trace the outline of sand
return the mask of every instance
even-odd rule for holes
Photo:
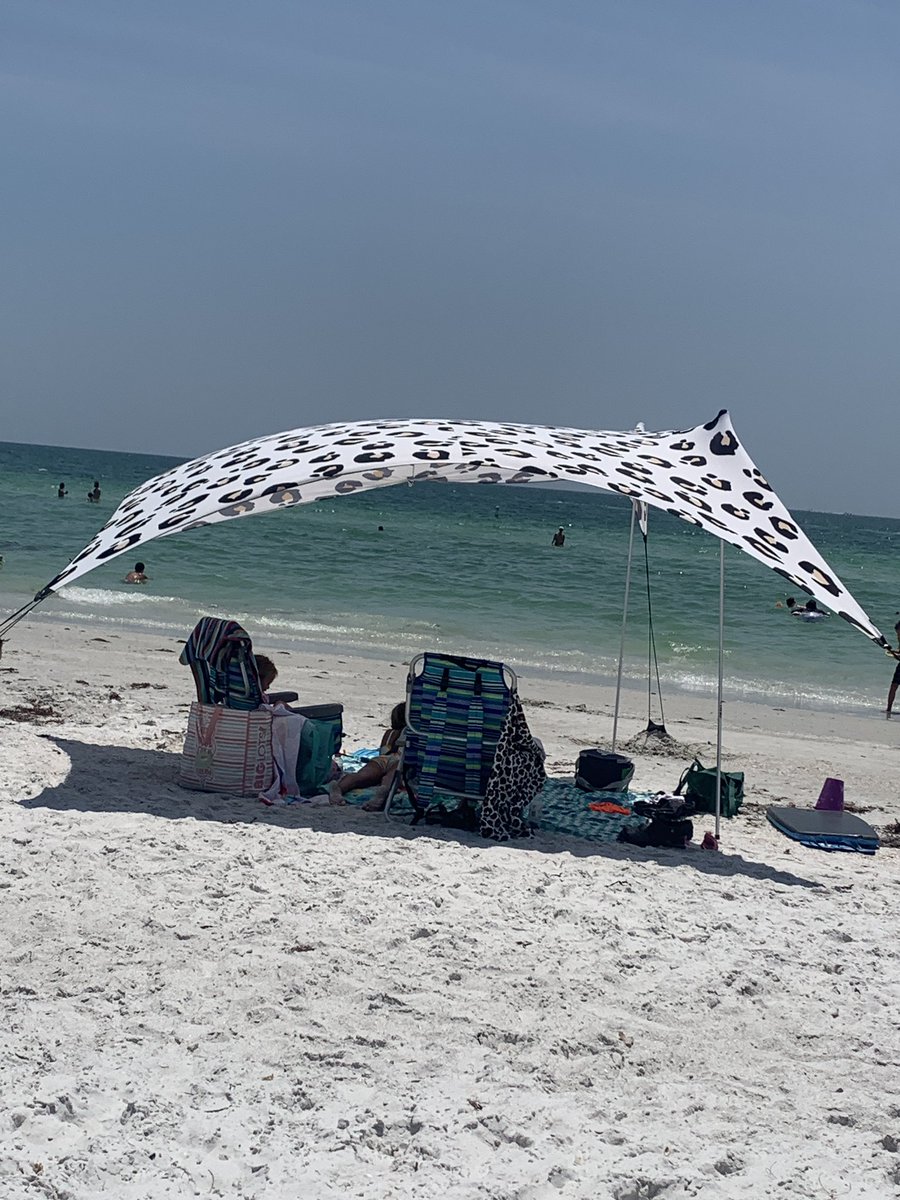
[[[900,961],[897,943],[900,851],[883,848],[875,858],[825,854],[790,843],[764,821],[765,805],[777,799],[813,804],[826,775],[845,778],[847,797],[879,828],[900,818],[896,784],[900,723],[747,705],[726,706],[726,762],[747,772],[748,800],[739,819],[724,823],[723,852],[642,850],[551,836],[500,846],[432,827],[422,834],[354,809],[267,809],[255,801],[184,792],[174,782],[192,686],[173,639],[37,621],[16,627],[0,666],[0,743],[0,877],[2,977],[0,1198],[349,1197],[640,1200],[843,1197],[878,1200],[900,1194]],[[284,685],[308,701],[343,700],[348,745],[372,745],[403,686],[403,663],[297,652],[275,655]],[[552,771],[570,773],[577,749],[609,739],[610,692],[525,676],[520,686],[532,729],[546,744]],[[712,756],[714,713],[710,697],[669,696],[666,721],[675,738]],[[636,787],[671,788],[689,757],[637,757]],[[621,733],[628,738],[643,726],[644,697],[629,692]]]

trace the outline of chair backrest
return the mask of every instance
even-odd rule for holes
[[[417,780],[417,790],[422,800],[429,800],[435,790],[479,798],[484,796],[502,726],[516,687],[516,676],[503,663],[431,653],[415,657],[410,666],[407,688],[404,772]]]
[[[198,622],[187,641],[178,661],[190,668],[194,677],[199,702],[207,704],[221,704],[228,708],[246,711],[256,710],[263,701],[262,689],[249,635],[237,622],[209,617],[204,617]]]

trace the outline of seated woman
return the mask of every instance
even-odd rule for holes
[[[346,773],[329,785],[329,795],[332,804],[346,804],[344,797],[347,792],[377,786],[376,794],[362,805],[364,811],[383,811],[400,759],[404,736],[405,720],[405,703],[398,703],[392,710],[390,720],[391,724],[382,737],[379,756],[370,760],[359,771]]]

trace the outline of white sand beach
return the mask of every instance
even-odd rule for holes
[[[883,847],[875,857],[823,853],[791,843],[765,822],[765,805],[780,800],[812,806],[826,775],[844,778],[847,798],[878,828],[897,822],[900,722],[734,704],[725,707],[727,764],[746,771],[748,797],[739,819],[723,823],[722,852],[648,850],[548,836],[502,846],[440,828],[420,832],[355,809],[266,808],[256,801],[185,792],[174,782],[193,685],[173,639],[38,621],[17,626],[0,659],[0,873],[2,979],[0,1198],[143,1200],[189,1197],[501,1200],[671,1200],[769,1197],[880,1200],[900,1194],[900,850]],[[343,701],[348,746],[373,745],[406,678],[403,661],[275,652],[282,687],[298,689],[304,702]],[[551,774],[570,774],[578,749],[609,739],[612,697],[608,690],[524,676],[520,687],[531,730],[545,742]],[[712,760],[716,718],[711,697],[668,697],[668,730]],[[635,787],[671,789],[691,755],[636,759]],[[626,694],[625,739],[642,729],[644,696]]]

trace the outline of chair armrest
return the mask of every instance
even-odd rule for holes
[[[289,703],[298,700],[298,693],[289,691],[283,692],[272,692],[268,693],[268,701],[273,704],[278,703]]]

